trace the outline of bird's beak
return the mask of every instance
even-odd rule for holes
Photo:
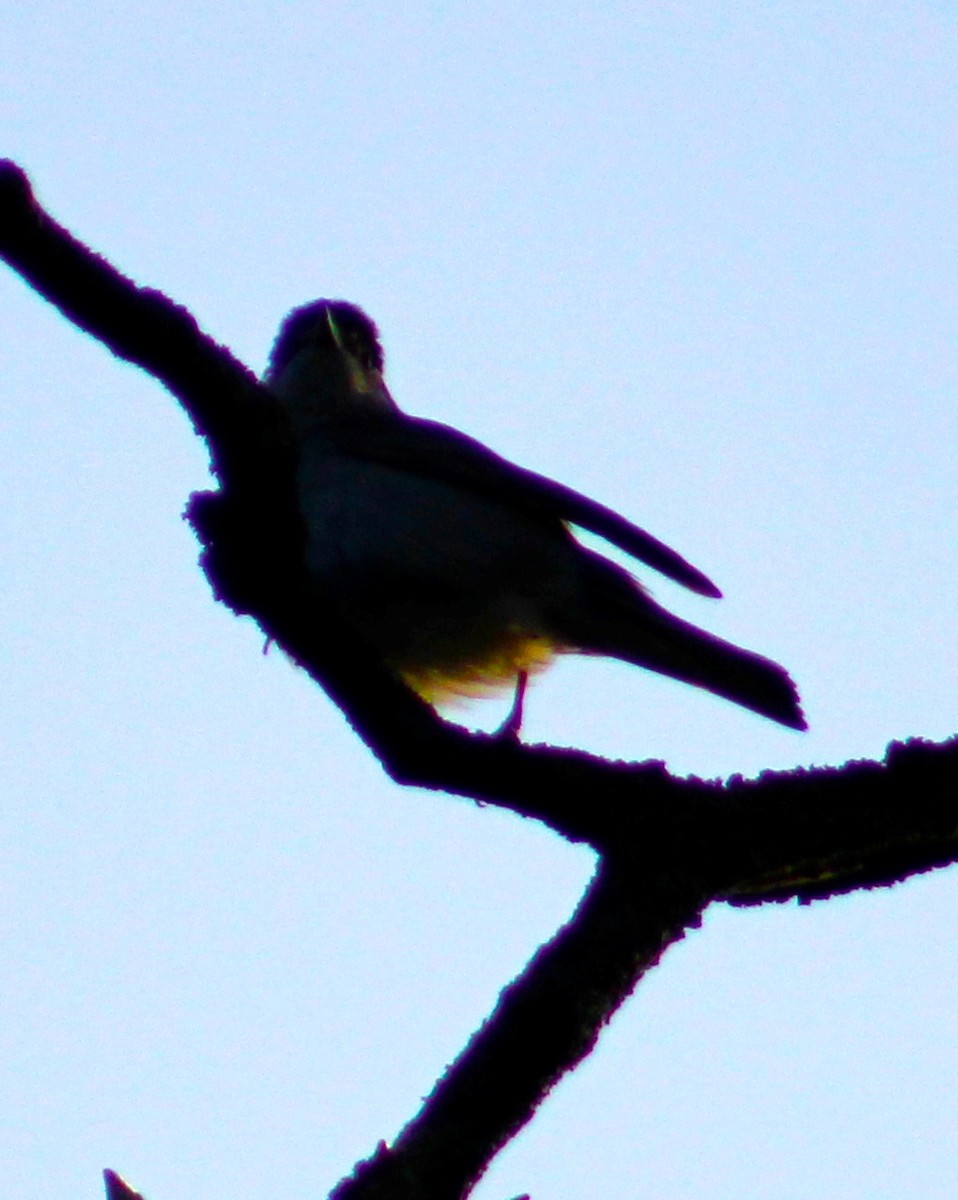
[[[327,326],[335,344],[342,354],[346,355],[348,353],[345,349],[340,331],[333,315],[330,307],[326,306],[325,311]]]

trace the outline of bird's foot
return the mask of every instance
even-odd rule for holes
[[[517,677],[516,689],[511,709],[505,721],[495,732],[494,737],[518,741],[522,722],[524,701],[528,680],[528,672],[520,671]]]

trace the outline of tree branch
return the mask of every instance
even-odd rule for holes
[[[702,900],[666,869],[649,872],[647,863],[636,864],[627,857],[602,862],[574,918],[534,956],[520,977],[504,990],[494,1011],[439,1082],[416,1118],[404,1129],[390,1149],[383,1147],[332,1193],[332,1200],[451,1200],[468,1194],[498,1149],[524,1125],[557,1080],[591,1051],[603,1026],[669,944],[681,938],[686,928],[697,923]]]
[[[114,1171],[108,1169],[103,1172],[106,1195],[106,1200],[146,1200],[141,1194],[135,1191]]]
[[[396,782],[438,789],[508,808],[600,852],[600,866],[574,918],[535,956],[390,1150],[383,1147],[335,1191],[338,1200],[372,1197],[456,1197],[465,1195],[498,1149],[532,1114],[556,1081],[590,1051],[603,1026],[642,976],[714,899],[740,904],[823,898],[858,888],[884,886],[958,858],[958,739],[939,746],[915,741],[890,745],[885,762],[733,779],[724,784],[671,777],[660,763],[610,763],[587,754],[470,733],[442,721],[368,652],[310,586],[303,560],[304,535],[295,489],[296,445],[285,414],[243,365],[200,331],[193,317],[157,291],[140,288],[71,236],[38,205],[23,172],[12,163],[0,163],[0,255],[70,320],[167,385],[208,443],[220,490],[192,497],[189,516],[204,547],[202,565],[218,599],[257,620],[266,634],[326,690]]]

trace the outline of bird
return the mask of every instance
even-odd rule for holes
[[[720,597],[719,588],[675,551],[616,512],[559,483],[514,464],[459,430],[402,412],[385,384],[383,350],[377,325],[361,308],[345,300],[319,299],[293,309],[281,323],[262,381],[286,412],[298,447],[297,489],[306,532],[305,560],[309,578],[352,633],[413,691],[440,711],[462,701],[511,689],[516,695],[507,730],[518,733],[526,682],[564,653],[619,659],[708,692],[796,731],[807,728],[796,686],[784,668],[673,615],[630,572],[577,540],[574,528],[591,531],[645,565],[702,596]]]

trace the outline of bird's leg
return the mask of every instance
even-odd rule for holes
[[[524,699],[528,682],[528,673],[521,669],[517,675],[516,688],[512,706],[506,719],[496,732],[495,737],[517,740],[522,723]]]

